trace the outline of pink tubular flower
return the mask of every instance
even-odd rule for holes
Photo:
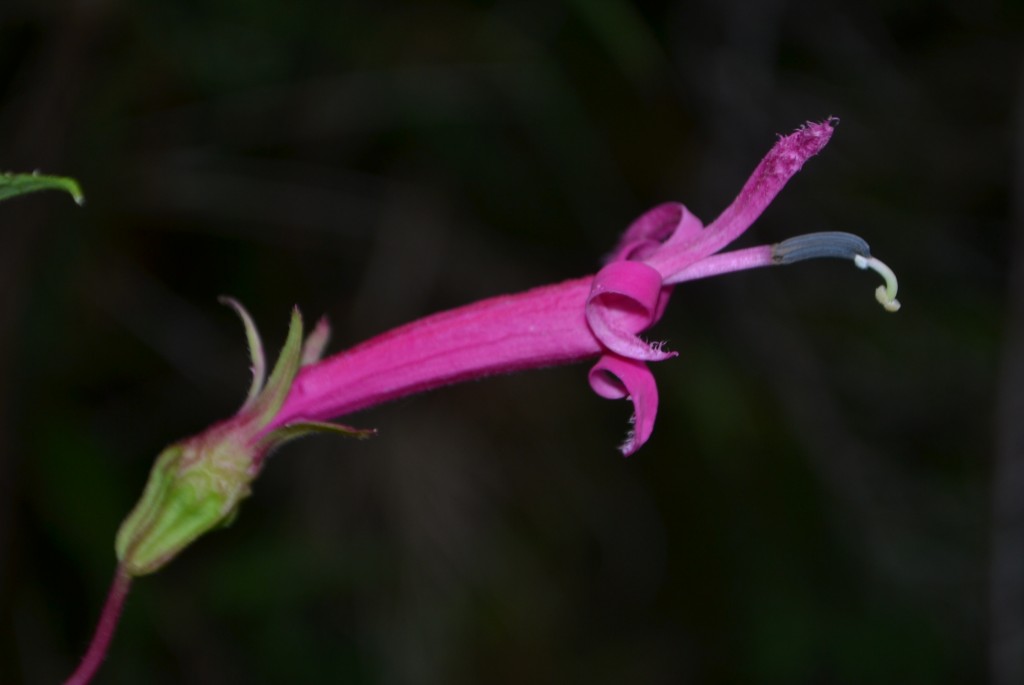
[[[482,301],[415,321],[300,370],[284,404],[268,428],[284,427],[295,421],[321,420],[344,415],[406,395],[471,378],[600,357],[588,376],[592,389],[604,398],[629,398],[635,407],[634,427],[620,449],[629,456],[647,441],[653,429],[658,403],[657,387],[646,362],[663,360],[676,355],[637,337],[661,317],[674,284],[693,279],[820,256],[869,259],[867,245],[847,234],[815,234],[798,239],[804,246],[795,251],[790,241],[725,253],[718,252],[741,235],[762,212],[791,177],[830,140],[836,119],[809,124],[781,139],[762,160],[734,202],[707,228],[680,203],[663,204],[644,214],[629,227],[605,267],[595,275]],[[886,299],[894,302],[895,282],[893,278]]]
[[[630,456],[651,437],[658,407],[657,386],[647,363],[675,357],[659,343],[649,343],[638,336],[662,317],[675,284],[719,274],[822,257],[849,258],[860,268],[877,270],[887,282],[875,295],[890,312],[898,309],[896,278],[888,267],[870,256],[866,242],[848,233],[817,233],[732,252],[720,252],[750,226],[803,164],[828,144],[836,119],[806,125],[777,141],[729,207],[706,228],[680,203],[658,205],[631,224],[604,267],[594,275],[482,301],[420,319],[320,361],[329,332],[325,321],[321,321],[303,343],[301,316],[293,311],[288,338],[268,380],[261,342],[249,315],[234,301],[228,300],[243,319],[251,352],[254,378],[248,397],[237,415],[166,448],[157,459],[140,500],[117,534],[118,573],[94,641],[70,683],[88,683],[105,653],[131,578],[159,570],[198,537],[231,521],[272,449],[291,439],[313,431],[332,431],[363,438],[372,433],[324,422],[394,399],[460,381],[496,374],[596,359],[588,375],[591,388],[603,398],[629,398],[634,407],[633,428],[620,450]]]

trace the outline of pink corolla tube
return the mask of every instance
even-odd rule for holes
[[[831,138],[836,119],[818,123],[810,123],[780,139],[755,170],[733,203],[706,227],[680,203],[660,204],[632,222],[604,267],[597,274],[512,295],[497,297],[415,321],[301,369],[282,408],[267,428],[272,430],[296,421],[322,420],[341,416],[403,396],[471,378],[599,358],[589,375],[591,387],[603,398],[629,398],[634,406],[634,427],[620,449],[631,455],[651,437],[658,405],[657,388],[647,364],[676,356],[659,342],[650,343],[639,336],[663,315],[674,284],[726,273],[820,257],[846,257],[862,268],[885,267],[871,258],[866,242],[844,233],[818,233],[785,242],[722,253],[722,249],[742,235],[805,162],[820,151]],[[889,272],[883,302],[891,309],[897,307],[895,277]]]

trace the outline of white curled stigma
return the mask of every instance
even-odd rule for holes
[[[863,270],[872,269],[884,278],[886,285],[877,287],[876,298],[888,312],[897,312],[900,308],[900,303],[896,298],[898,283],[894,272],[883,262],[871,256],[868,244],[858,236],[843,232],[819,232],[794,237],[771,246],[772,262],[779,265],[786,265],[810,259],[827,258],[851,259],[857,267]]]
[[[863,270],[871,269],[881,275],[885,281],[885,285],[877,288],[875,292],[877,301],[889,312],[897,312],[902,305],[897,298],[898,282],[895,273],[883,262],[873,257],[867,257],[860,255],[856,255],[853,260],[857,267]]]

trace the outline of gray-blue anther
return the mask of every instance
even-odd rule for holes
[[[790,238],[772,246],[772,257],[775,264],[785,265],[809,259],[826,258],[854,259],[859,256],[870,258],[870,249],[866,241],[854,234],[836,231],[811,233]]]
[[[784,265],[810,259],[827,258],[854,259],[858,256],[870,257],[870,246],[859,236],[845,232],[832,231],[806,234],[787,239],[772,246],[773,262]]]

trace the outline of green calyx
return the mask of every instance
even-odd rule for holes
[[[261,341],[250,316],[237,301],[223,297],[224,302],[236,310],[245,326],[252,362],[253,382],[244,404],[235,416],[200,433],[168,447],[158,456],[140,500],[121,526],[116,538],[115,547],[119,561],[130,575],[139,576],[157,571],[195,540],[207,532],[229,524],[237,513],[241,501],[251,494],[251,486],[269,453],[290,440],[315,432],[326,432],[364,438],[374,433],[329,423],[301,422],[266,430],[283,404],[300,367],[318,360],[330,331],[322,319],[303,346],[301,316],[296,308],[293,312],[286,341],[272,372],[264,385],[265,360]]]
[[[197,538],[227,522],[233,515],[242,499],[249,495],[253,476],[248,472],[247,463],[252,461],[252,451],[239,436],[223,427],[215,427],[209,431],[166,448],[159,456],[152,469],[141,499],[122,525],[117,535],[115,547],[119,559],[130,575],[144,575],[158,570]]]

